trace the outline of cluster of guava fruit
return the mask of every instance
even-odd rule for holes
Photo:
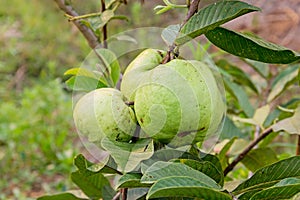
[[[138,138],[151,138],[162,143],[177,147],[203,141],[206,135],[213,133],[218,129],[223,117],[225,105],[216,81],[212,72],[208,65],[203,62],[192,60],[174,59],[164,64],[161,64],[166,53],[155,49],[146,49],[134,59],[127,68],[124,74],[120,91],[113,88],[105,88],[97,89],[84,95],[77,103],[74,109],[74,119],[76,127],[82,134],[86,135],[91,142],[99,142],[105,137],[113,141],[130,142],[133,137]],[[136,128],[139,125],[141,129],[140,133],[136,134]]]

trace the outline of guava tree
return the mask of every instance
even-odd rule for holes
[[[300,191],[300,139],[300,99],[293,93],[299,86],[299,54],[289,49],[269,42],[253,34],[234,31],[223,27],[225,23],[249,13],[260,11],[260,8],[241,1],[231,0],[220,1],[200,7],[200,0],[174,1],[163,0],[164,5],[158,5],[153,9],[163,18],[171,9],[175,12],[186,12],[185,18],[167,27],[155,29],[160,35],[152,34],[153,29],[146,28],[108,36],[109,26],[116,20],[131,20],[124,16],[118,14],[118,8],[127,4],[127,0],[101,0],[100,12],[78,15],[72,6],[72,1],[62,0],[55,0],[60,9],[65,12],[67,19],[75,25],[84,36],[90,45],[92,52],[79,68],[72,68],[65,72],[65,82],[69,89],[75,91],[74,121],[79,134],[85,141],[104,154],[105,158],[96,163],[92,163],[80,154],[73,160],[77,170],[71,173],[71,180],[82,190],[83,196],[69,192],[38,198],[43,200],[52,199],[285,199],[295,198]],[[295,155],[281,156],[276,154],[271,148],[273,141],[282,134],[298,139]],[[222,54],[232,54],[240,59],[241,67],[236,66],[224,58],[206,52],[211,43],[222,50]],[[134,57],[125,68],[123,58],[134,52]],[[141,33],[140,30],[145,30],[143,39],[151,42],[147,45],[137,39]],[[203,34],[209,42],[195,40]],[[252,73],[245,72],[244,64],[252,69]],[[253,79],[253,74],[259,77],[259,81]],[[289,92],[287,98],[278,99]],[[154,42],[159,40],[160,48]]]

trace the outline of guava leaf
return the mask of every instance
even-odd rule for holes
[[[149,159],[153,154],[154,152],[154,148],[153,141],[150,139],[143,139],[139,140],[135,143],[128,143],[122,142],[112,141],[107,138],[104,138],[101,142],[101,146],[106,150],[108,151],[118,165],[118,170],[122,171],[123,172],[129,172],[133,170],[139,165],[141,161]]]
[[[116,186],[117,189],[122,188],[134,188],[149,187],[152,185],[150,184],[141,183],[140,180],[142,176],[142,174],[138,173],[127,173],[120,177],[120,178]]]
[[[244,112],[248,117],[252,117],[254,113],[254,109],[250,102],[249,103],[249,98],[248,96],[242,87],[237,84],[233,82],[227,77],[224,76],[223,81],[224,79],[225,87],[226,87],[228,92],[237,100],[240,106]]]
[[[234,55],[241,57],[247,58],[258,61],[269,63],[286,64],[294,62],[300,59],[300,54],[286,48],[266,41],[259,37],[252,34],[246,33],[240,33],[227,29],[220,27],[214,29],[209,31],[205,35],[208,40],[218,47]]]
[[[285,131],[291,134],[296,134],[300,135],[300,106],[298,106],[293,116],[289,118],[284,119],[280,121],[273,125],[272,126],[273,131],[276,132],[281,131]]]
[[[105,200],[112,199],[115,194],[115,191],[111,188],[110,183],[107,178],[105,178],[103,174],[99,173],[88,173],[78,170],[79,171],[72,172],[71,175],[71,179],[84,193],[86,195],[91,199],[98,199],[102,198]]]
[[[115,192],[114,191],[111,187],[109,182],[104,176],[102,173],[101,169],[97,171],[98,172],[88,169],[93,166],[93,163],[89,162],[82,154],[77,155],[74,160],[74,165],[79,169],[71,174],[71,178],[74,183],[90,198],[95,199],[93,198],[98,198],[109,199],[113,197]],[[104,167],[102,169],[105,169],[105,165]]]
[[[176,163],[181,163],[186,165],[194,169],[203,173],[211,178],[217,182],[215,183],[217,183],[222,186],[224,183],[224,175],[222,171],[218,171],[220,170],[212,163],[208,161],[199,161],[188,159],[174,159],[176,160],[171,160]]]
[[[176,43],[179,45],[184,43],[207,32],[208,31],[213,29],[225,23],[245,14],[255,11],[259,11],[260,8],[251,5],[244,2],[238,1],[219,1],[215,3],[210,5],[202,9],[201,9],[194,15],[188,21],[182,28],[180,32],[181,33],[176,40]]]
[[[274,163],[278,161],[278,159],[275,153],[272,149],[268,148],[257,148],[259,149],[254,149],[249,152],[244,158],[242,161],[242,162],[247,168],[253,172],[257,171],[257,170],[266,166]]]
[[[219,191],[219,189],[207,187],[205,180],[197,179],[192,177],[186,176],[174,176],[170,177],[166,177],[159,180],[150,188],[146,198],[147,199],[166,197],[195,197],[201,199],[211,199],[230,200],[232,199],[230,195]]]
[[[235,189],[233,191],[234,194],[238,194],[254,190],[262,189],[267,188],[274,185],[280,181],[286,178],[295,177],[299,177],[300,175],[300,168],[298,167],[300,164],[300,156],[295,156],[290,158],[283,160],[262,168],[256,171],[253,176],[242,183]]]
[[[193,155],[190,153],[178,150],[172,149],[160,149],[162,150],[155,151],[152,157],[148,159],[143,161],[141,165],[141,169],[143,173],[152,165],[158,161],[165,161],[165,162],[169,161],[173,159],[179,159],[183,158],[188,159],[199,160],[201,159],[194,155]]]
[[[97,49],[94,51],[96,55],[100,61],[100,66],[99,64],[100,71],[107,82],[111,87],[114,87],[117,83],[119,79],[120,71],[120,66],[117,58],[115,54],[111,51],[107,49],[101,48],[99,49]]]
[[[203,173],[192,168],[186,165],[181,163],[177,163],[158,161],[148,168],[141,178],[141,182],[144,183],[148,183],[150,184],[155,182],[163,178],[169,177],[180,176],[190,177],[203,182],[202,186],[210,188],[218,189],[222,188],[211,178]]]
[[[227,115],[225,118],[225,121],[222,129],[221,134],[219,138],[221,140],[227,139],[231,139],[235,137],[243,138],[247,136],[248,135],[243,134],[239,128],[237,128],[237,127],[233,122]]]
[[[299,64],[295,65],[292,65],[287,68],[279,73],[276,77],[272,83],[271,88],[272,88],[270,93],[267,99],[268,102],[270,102],[278,96],[283,92],[284,92],[287,87],[297,80],[298,70],[300,66]]]
[[[169,46],[170,46],[174,43],[177,36],[179,32],[180,26],[181,25],[171,25],[167,27],[168,28],[163,29],[161,36],[165,43]]]
[[[246,85],[256,93],[258,93],[258,90],[256,86],[249,75],[247,74],[242,70],[236,66],[230,63],[226,60],[224,59],[219,59],[216,64],[224,70],[229,74],[231,75],[233,81],[241,85]]]
[[[89,200],[86,198],[80,198],[70,193],[60,193],[62,194],[48,195],[41,197],[37,198],[37,200]]]
[[[228,158],[227,153],[233,144],[236,139],[236,137],[234,137],[226,143],[221,150],[218,155],[218,157],[222,166],[222,170],[223,170],[227,167],[228,163]]]
[[[100,81],[96,79],[85,76],[72,76],[71,78],[66,81],[65,82],[66,86],[70,89],[74,91],[86,91],[86,92],[94,90],[98,88],[102,88],[107,87],[107,85]]]
[[[265,189],[254,194],[250,199],[251,200],[255,200],[274,199],[289,199],[293,197],[295,195],[300,192],[300,179],[296,178],[289,178],[281,180],[279,183],[276,184],[272,187]]]
[[[242,59],[251,67],[263,77],[266,78],[268,77],[270,73],[269,71],[269,67],[267,63],[265,63],[253,60],[247,59]]]
[[[93,16],[86,19],[88,20],[81,20],[82,23],[86,25],[86,26],[90,28],[95,32],[97,31],[108,23],[114,16],[114,12],[111,10],[105,10],[105,11],[100,14],[101,15],[95,16]]]

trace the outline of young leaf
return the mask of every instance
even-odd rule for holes
[[[190,19],[182,28],[180,32],[182,34],[176,39],[176,43],[179,45],[184,43],[191,39],[192,39],[205,33],[208,31],[213,29],[225,23],[245,14],[255,11],[259,11],[259,8],[240,1],[219,1],[206,7],[200,10],[194,15]]]
[[[123,172],[128,172],[133,170],[139,165],[141,161],[149,159],[153,154],[154,150],[153,141],[149,139],[146,139],[140,140],[135,143],[129,143],[113,141],[110,140],[106,138],[101,141],[101,143],[102,147],[110,153],[110,154],[118,165],[119,169]]]
[[[218,157],[222,166],[222,170],[223,170],[227,167],[228,163],[228,156],[226,155],[229,150],[233,144],[236,139],[236,137],[233,138],[224,145],[224,146],[218,155]]]
[[[300,168],[298,167],[300,164],[300,156],[296,156],[283,160],[282,160],[273,164],[260,169],[256,171],[252,177],[239,185],[233,192],[234,194],[238,194],[254,190],[263,189],[274,185],[283,179],[291,177],[299,177],[300,175]]]
[[[263,190],[254,194],[250,199],[251,200],[256,200],[275,199],[290,199],[295,195],[300,192],[300,179],[296,178],[288,178],[282,180],[278,183],[274,185],[275,186]]]
[[[232,199],[230,195],[219,191],[221,189],[207,187],[205,180],[197,179],[192,177],[186,176],[174,176],[163,178],[159,180],[150,188],[146,198],[147,199],[166,197],[172,197],[173,200],[176,197],[192,197],[202,199],[209,199],[228,200]]]
[[[83,91],[88,92],[94,90],[98,88],[102,88],[107,87],[107,85],[100,81],[96,79],[85,76],[73,76],[66,81],[65,82],[66,86],[70,89],[74,91]]]
[[[298,73],[298,70],[300,66],[298,63],[298,65],[294,65],[290,66],[281,72],[280,73],[274,80],[272,84],[272,89],[267,99],[268,102],[272,101],[274,99],[284,91],[291,83],[296,82],[297,77]]]
[[[186,165],[181,163],[177,163],[167,162],[158,161],[148,168],[141,178],[141,182],[144,183],[153,183],[163,178],[168,177],[181,176],[190,177],[200,181],[203,182],[203,186],[216,189],[220,189],[221,187],[212,179],[208,176],[203,173],[196,170]]]
[[[268,148],[257,148],[259,149],[254,149],[247,154],[242,161],[242,162],[247,168],[253,172],[257,171],[257,170],[266,166],[274,163],[278,161],[278,159],[275,153],[272,149]]]
[[[120,71],[120,66],[117,58],[115,54],[111,51],[107,49],[99,48],[101,49],[96,49],[95,52],[96,55],[100,61],[100,67],[99,65],[102,74],[110,86],[113,87],[116,85],[119,79]]]
[[[70,193],[63,193],[61,194],[49,195],[37,198],[37,200],[89,200],[85,198],[81,198],[77,197],[74,195]]]
[[[298,107],[295,111],[294,115],[292,117],[284,119],[280,121],[273,125],[272,126],[273,131],[276,132],[280,131],[282,130],[287,132],[291,134],[296,134],[300,135],[300,106],[298,106]]]
[[[140,180],[142,176],[142,174],[136,173],[127,173],[120,177],[120,178],[116,186],[117,189],[122,188],[133,188],[150,187],[151,185],[152,184],[141,183]]]
[[[244,33],[240,33],[220,27],[215,28],[215,29],[208,31],[205,35],[208,39],[210,41],[215,45],[220,48],[234,55],[259,61],[267,63],[277,63],[286,64],[294,62],[300,59],[300,54],[286,48],[266,41],[258,37],[251,34]]]
[[[180,163],[184,164],[194,169],[203,173],[216,181],[216,183],[217,183],[222,186],[224,183],[224,176],[223,171],[219,171],[219,169],[212,163],[208,161],[199,161],[188,159],[176,159],[172,162]]]

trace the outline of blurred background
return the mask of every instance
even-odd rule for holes
[[[71,93],[66,89],[62,79],[64,71],[72,67],[78,67],[91,50],[83,37],[72,24],[67,21],[63,14],[57,7],[54,1],[26,0],[0,0],[0,136],[0,199],[34,199],[42,194],[67,190],[74,187],[69,180],[69,173],[73,170],[72,161],[74,156],[83,150],[72,121],[72,102]],[[260,1],[247,1],[263,8],[263,13],[250,14],[226,25],[239,30],[249,30],[269,40],[296,50],[300,51],[299,27],[300,0],[292,0],[272,1],[264,0]],[[184,16],[184,12],[171,11],[163,16],[156,16],[153,9],[162,0],[151,1],[145,0],[144,6],[137,0],[128,0],[128,5],[121,8],[119,12],[129,17],[130,22],[116,21],[109,28],[109,34],[117,33],[128,28],[151,26],[164,27],[170,24],[179,23]],[[99,6],[99,0],[84,1],[72,0],[75,10],[81,14],[98,11]],[[203,5],[212,2],[203,0]]]

